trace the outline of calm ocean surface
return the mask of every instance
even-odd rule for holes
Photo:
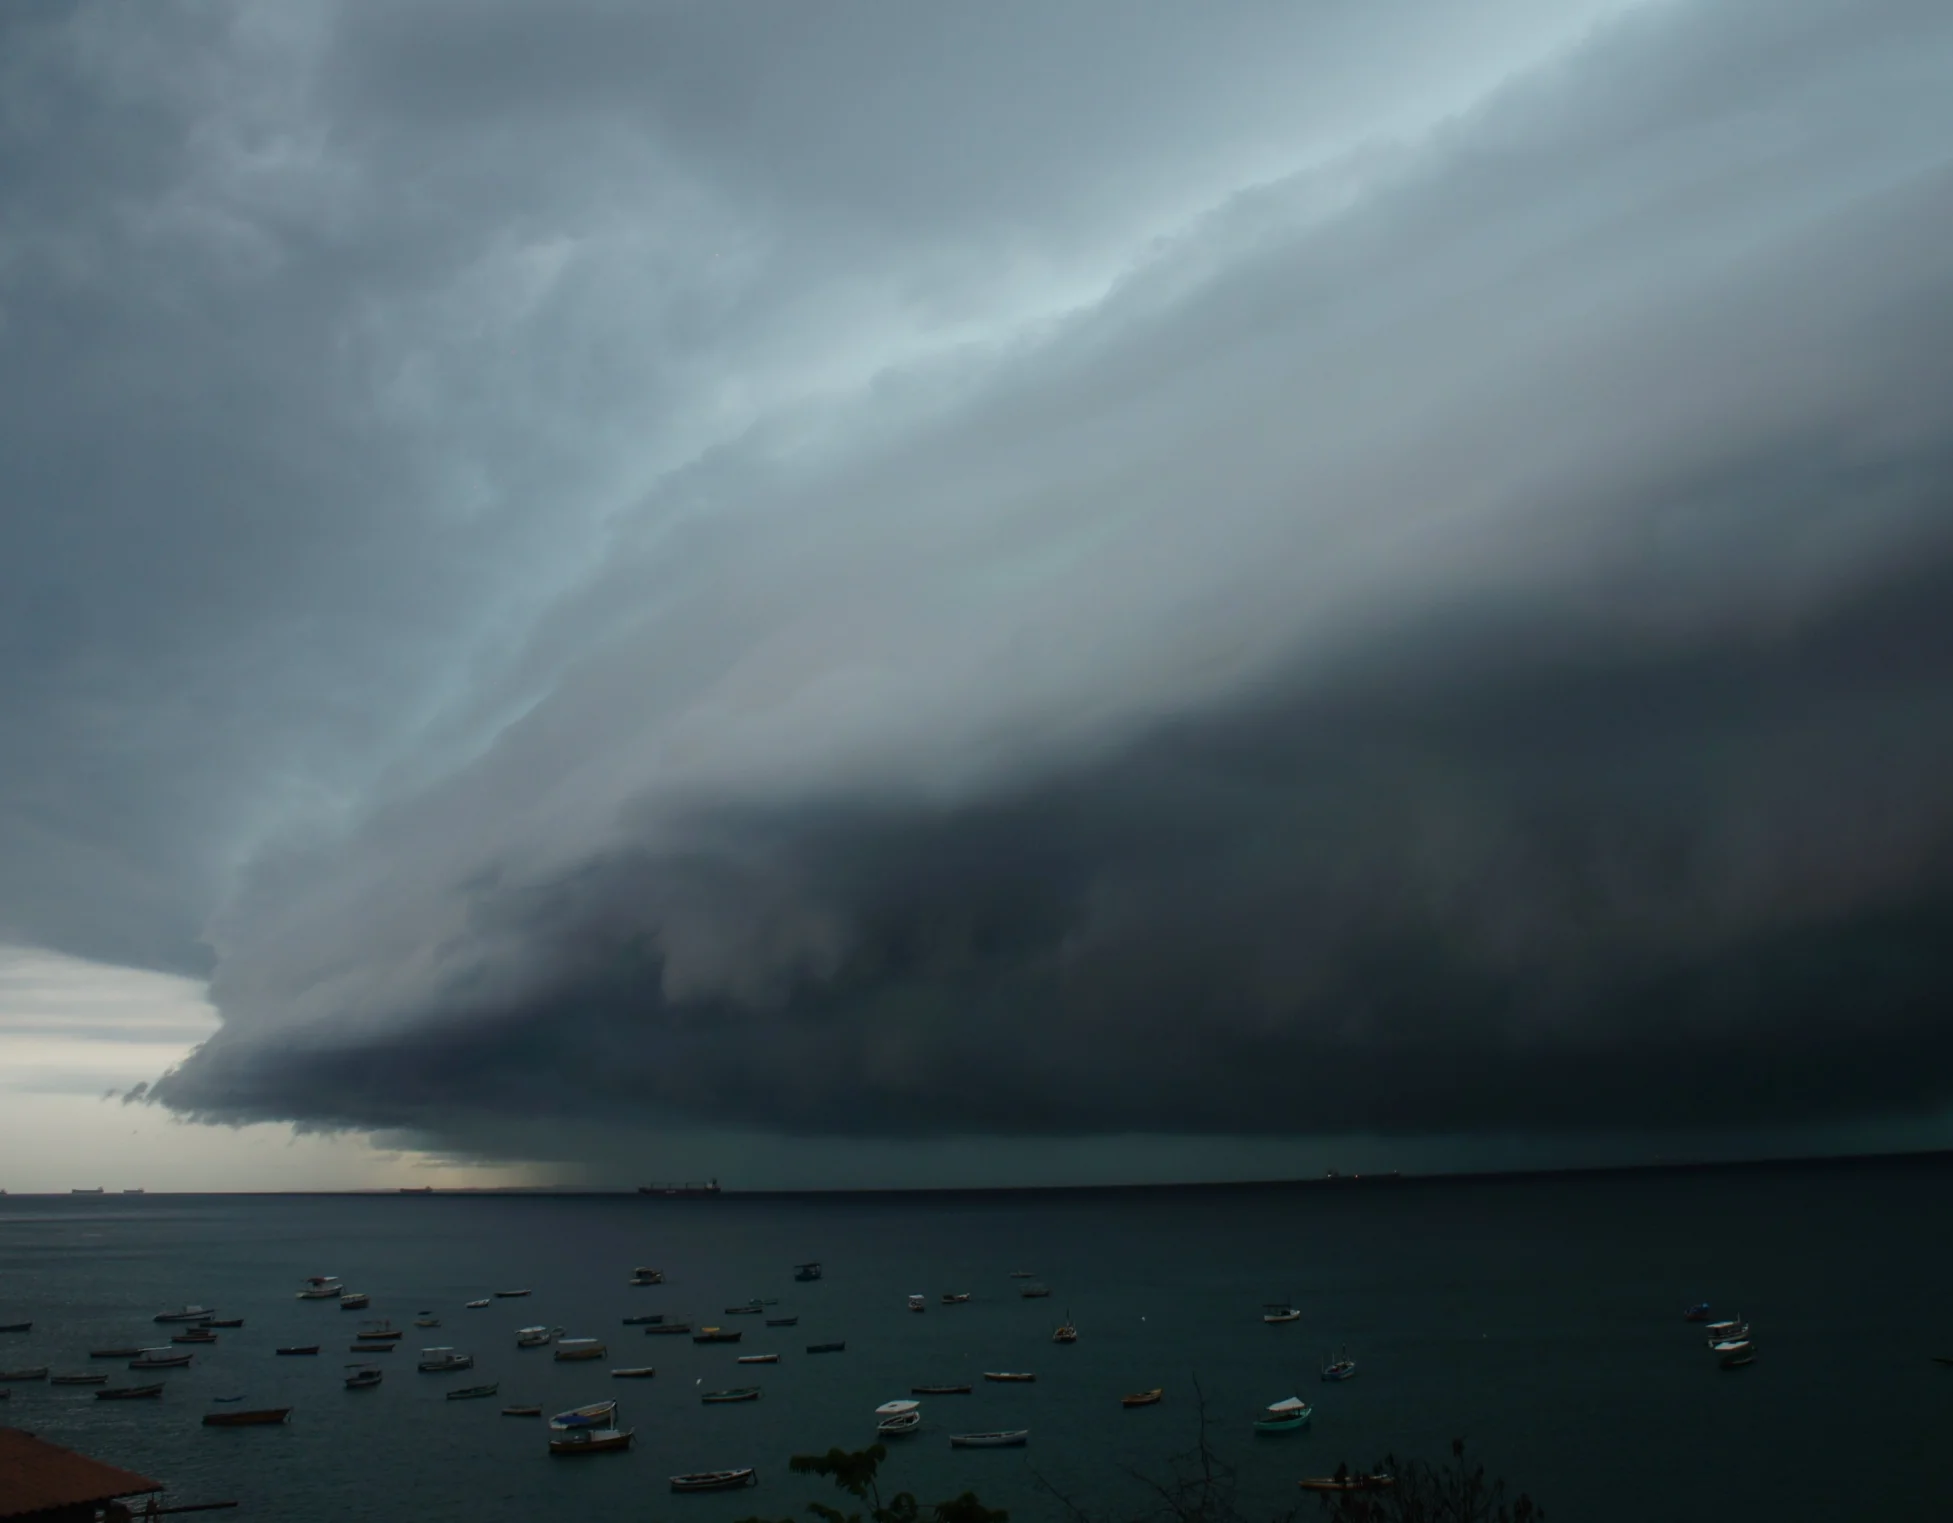
[[[1563,1523],[1953,1517],[1953,1371],[1926,1356],[1953,1351],[1953,1164],[1929,1161],[1702,1172],[1175,1193],[674,1202],[602,1197],[0,1198],[0,1322],[33,1318],[30,1335],[0,1335],[0,1367],[110,1370],[117,1382],[142,1378],[85,1356],[92,1347],[165,1341],[153,1313],[191,1301],[247,1318],[149,1403],[97,1403],[89,1389],[15,1384],[0,1421],[165,1480],[174,1502],[239,1498],[247,1516],[288,1520],[788,1517],[832,1490],[786,1471],[790,1453],[872,1442],[872,1407],[918,1383],[976,1382],[973,1396],[924,1399],[924,1432],[894,1443],[886,1480],[930,1502],[969,1487],[1023,1523],[1058,1515],[1037,1476],[1115,1517],[1144,1506],[1128,1466],[1159,1474],[1194,1438],[1196,1378],[1250,1514],[1271,1516],[1304,1501],[1295,1480],[1394,1453],[1439,1458],[1455,1434]],[[639,1439],[629,1455],[552,1460],[541,1420],[501,1417],[505,1401],[561,1407],[613,1395]],[[1759,1362],[1723,1373],[1679,1311],[1698,1298],[1753,1322]],[[362,1317],[389,1318],[409,1332],[376,1391],[341,1389],[348,1342]],[[534,1321],[609,1341],[609,1359],[581,1367],[513,1347],[513,1329]],[[619,1325],[648,1311],[744,1328],[740,1346],[701,1346]],[[297,1409],[285,1429],[203,1429],[213,1395]],[[672,1472],[757,1465],[759,1488],[729,1495],[670,1496]],[[1294,1392],[1317,1406],[1312,1430],[1256,1439],[1248,1426],[1258,1407]],[[335,1273],[374,1298],[366,1313],[293,1299],[300,1279]],[[1030,1427],[1027,1450],[950,1451],[949,1431]],[[413,1350],[445,1342],[476,1354],[471,1374],[418,1375]],[[1315,1373],[1325,1351],[1345,1344],[1361,1366],[1354,1382],[1324,1386]],[[799,1326],[772,1330],[722,1308],[758,1295]],[[758,1383],[760,1403],[702,1408],[698,1390]],[[1305,1311],[1298,1325],[1263,1326],[1261,1304],[1284,1298]],[[444,1389],[498,1380],[499,1398],[449,1404]],[[984,1385],[984,1369],[1035,1370],[1036,1385]],[[1122,1411],[1121,1393],[1165,1386],[1160,1407]],[[536,1294],[470,1312],[463,1302],[522,1285]],[[820,1284],[795,1284],[790,1266],[814,1257],[827,1265]],[[664,1287],[627,1287],[634,1264],[663,1267]],[[1020,1299],[1020,1267],[1052,1287],[1051,1300]],[[655,1380],[611,1381],[611,1365],[655,1364]],[[1082,1331],[1073,1347],[1048,1342],[1067,1311]],[[274,1345],[314,1342],[318,1359],[274,1358]],[[739,1367],[736,1353],[779,1351],[779,1366]],[[423,1307],[443,1317],[437,1334],[410,1328]],[[846,1353],[809,1357],[804,1345],[833,1338]],[[971,1305],[938,1306],[943,1290],[974,1291]],[[929,1295],[926,1315],[904,1310],[910,1291]]]

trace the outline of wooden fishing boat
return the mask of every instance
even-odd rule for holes
[[[95,1399],[106,1400],[159,1398],[164,1389],[162,1382],[146,1385],[126,1387],[105,1387],[94,1391]]]
[[[647,1335],[690,1335],[693,1331],[692,1325],[686,1321],[677,1323],[662,1323],[646,1326],[644,1330]]]
[[[1302,1315],[1301,1311],[1285,1303],[1269,1303],[1264,1306],[1262,1320],[1265,1324],[1276,1325],[1291,1323],[1299,1320]]]
[[[629,1448],[635,1430],[608,1429],[582,1429],[559,1433],[549,1439],[549,1450],[552,1455],[573,1456],[609,1452],[621,1452]]]
[[[365,1389],[376,1387],[382,1383],[384,1376],[383,1370],[378,1367],[370,1365],[348,1367],[353,1371],[345,1377],[344,1384],[347,1389]]]
[[[192,1305],[172,1311],[156,1314],[152,1320],[158,1324],[200,1322],[213,1314],[213,1309]]]
[[[798,1315],[765,1319],[765,1326],[775,1328],[796,1326],[799,1319]]]
[[[1357,1369],[1356,1362],[1348,1357],[1346,1349],[1343,1349],[1334,1360],[1326,1360],[1320,1371],[1321,1380],[1335,1382],[1345,1381],[1353,1377]]]
[[[876,1426],[877,1435],[881,1437],[903,1436],[914,1432],[921,1426],[922,1418],[919,1411],[910,1411],[905,1413],[895,1414],[880,1420]]]
[[[277,1347],[273,1352],[278,1356],[316,1356],[320,1350],[320,1345],[310,1345],[308,1346],[285,1346]],[[114,1357],[112,1354],[104,1357]]]
[[[533,1294],[532,1288],[521,1288],[509,1290],[499,1290],[493,1293],[496,1298],[510,1299],[527,1297]]]
[[[987,1381],[1005,1383],[1021,1383],[1034,1382],[1037,1378],[1036,1373],[1022,1372],[986,1372],[982,1376]]]
[[[481,1309],[486,1308],[492,1304],[490,1298],[480,1298],[482,1299],[471,1300],[464,1303],[465,1309]]]
[[[735,1361],[739,1365],[777,1364],[780,1357],[776,1352],[766,1354],[753,1354],[738,1356]]]
[[[0,1371],[0,1383],[16,1383],[46,1380],[50,1374],[49,1367],[29,1367],[8,1371]]]
[[[191,1353],[175,1353],[165,1349],[144,1350],[139,1357],[128,1362],[129,1369],[153,1369],[182,1368],[191,1364],[194,1357]]]
[[[654,1367],[627,1367],[623,1368],[613,1368],[610,1372],[611,1378],[640,1379],[652,1378],[656,1372]]]
[[[763,1314],[765,1306],[764,1302],[756,1298],[750,1302],[735,1306],[730,1306],[723,1309],[723,1315],[754,1315]]]
[[[548,1424],[553,1431],[568,1431],[582,1429],[612,1428],[618,1404],[615,1399],[607,1399],[554,1414]]]
[[[222,1427],[234,1427],[282,1424],[288,1421],[292,1408],[279,1408],[205,1413],[201,1420],[203,1426]]]
[[[172,1335],[171,1343],[181,1345],[214,1345],[219,1341],[216,1333],[203,1330],[194,1330]]]
[[[563,1331],[560,1327],[549,1327],[538,1325],[518,1329],[516,1333],[516,1347],[525,1348],[548,1346],[562,1335]]]
[[[577,1362],[597,1359],[607,1356],[607,1349],[603,1342],[594,1338],[560,1339],[556,1344],[553,1357],[558,1362]]]
[[[709,1492],[744,1488],[756,1484],[756,1471],[752,1466],[734,1469],[673,1475],[669,1479],[671,1490],[675,1492]]]
[[[297,1299],[338,1299],[343,1293],[342,1283],[338,1277],[330,1276],[312,1276],[307,1278],[303,1286],[297,1294]]]
[[[969,1384],[946,1384],[940,1385],[912,1386],[911,1393],[916,1396],[936,1395],[972,1394],[973,1386]]]
[[[1705,1326],[1704,1331],[1711,1343],[1737,1335],[1737,1330],[1748,1326],[1740,1317],[1709,1323]]]
[[[437,1328],[441,1326],[440,1319],[429,1312],[422,1312],[413,1320],[413,1327],[420,1329]]]
[[[49,1385],[74,1386],[93,1386],[106,1384],[109,1378],[106,1373],[65,1373],[49,1375]]]
[[[474,1362],[471,1354],[460,1352],[448,1346],[422,1348],[418,1361],[418,1370],[428,1373],[441,1373],[472,1368]]]
[[[1340,1473],[1336,1476],[1306,1478],[1297,1483],[1301,1489],[1319,1492],[1365,1492],[1386,1489],[1396,1485],[1395,1477],[1386,1473],[1358,1474]]]
[[[754,1401],[760,1399],[762,1393],[760,1387],[742,1387],[701,1393],[701,1401],[706,1404],[727,1404]]]
[[[1121,1405],[1126,1408],[1136,1408],[1159,1404],[1163,1398],[1163,1388],[1154,1388],[1147,1391],[1126,1395],[1121,1398]]]
[[[499,1389],[498,1383],[486,1383],[477,1385],[449,1390],[445,1394],[445,1398],[449,1401],[486,1398],[496,1395]]]
[[[93,1350],[89,1352],[89,1358],[94,1359],[127,1359],[137,1357],[141,1354],[142,1349],[138,1347],[124,1347]]]
[[[1027,1429],[958,1434],[951,1434],[949,1441],[952,1448],[986,1448],[1019,1447],[1026,1445],[1031,1432]]]
[[[806,1345],[807,1354],[823,1354],[844,1351],[846,1346],[845,1341],[830,1342]]]
[[[692,1340],[695,1344],[726,1343],[739,1342],[743,1336],[743,1330],[729,1330],[714,1326],[704,1326],[692,1334]]]
[[[542,1409],[539,1405],[510,1405],[501,1409],[501,1415],[515,1417],[532,1417],[541,1415]]]
[[[370,1305],[370,1295],[366,1293],[352,1292],[342,1292],[340,1299],[340,1307],[341,1311],[348,1310],[362,1309]]]
[[[1054,1330],[1051,1341],[1060,1344],[1072,1344],[1078,1340],[1078,1331],[1076,1327],[1071,1321],[1068,1314],[1066,1320]]]
[[[972,1294],[968,1292],[944,1292],[940,1298],[943,1305],[951,1305],[968,1303],[972,1298]]]
[[[1712,1348],[1719,1344],[1748,1338],[1752,1330],[1747,1322],[1739,1322],[1727,1327],[1725,1331],[1710,1334],[1706,1340],[1708,1346]]]
[[[355,1335],[361,1342],[385,1342],[401,1340],[404,1336],[404,1332],[394,1328],[390,1321],[383,1320],[376,1323],[363,1323],[360,1329]]]

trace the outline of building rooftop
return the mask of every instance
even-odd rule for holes
[[[162,1483],[39,1439],[18,1429],[0,1427],[0,1520],[24,1519],[59,1510],[102,1503],[115,1498],[163,1491]]]

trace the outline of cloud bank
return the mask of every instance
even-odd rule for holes
[[[71,356],[99,322],[134,359],[80,366],[122,445],[16,463],[16,493],[67,492],[135,595],[82,622],[80,588],[51,603],[21,707],[42,807],[77,819],[6,913],[43,939],[191,961],[206,938],[223,1029],[153,1092],[198,1117],[479,1132],[483,1117],[873,1136],[1759,1127],[1935,1112],[1953,1099],[1946,1021],[1953,754],[1953,98],[1953,20],[1931,5],[1505,8],[1462,49],[1434,9],[1423,36],[1275,11],[1138,28],[1089,10],[953,18],[863,10],[817,35],[753,38],[722,14],[300,9],[152,42],[256,87],[226,109],[170,97],[84,22],[38,39],[76,87],[202,130],[129,159],[126,131],[99,148],[100,189],[38,186],[48,238],[8,262],[73,294],[8,304],[9,339]],[[91,908],[44,885],[84,882],[108,801],[126,890]],[[169,300],[105,280],[132,249],[161,248]],[[72,390],[41,390],[45,438],[90,438]],[[223,467],[198,497],[171,460],[200,437]],[[86,736],[151,764],[73,768]],[[137,371],[197,350],[195,388]]]

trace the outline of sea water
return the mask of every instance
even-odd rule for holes
[[[0,1421],[167,1482],[171,1502],[238,1499],[244,1518],[310,1519],[787,1518],[832,1489],[787,1470],[791,1454],[872,1443],[875,1405],[923,1384],[972,1382],[972,1395],[923,1398],[923,1430],[892,1442],[883,1480],[930,1503],[968,1489],[1022,1523],[1061,1516],[1060,1493],[1106,1521],[1137,1517],[1200,1433],[1234,1475],[1243,1514],[1271,1518],[1309,1501],[1295,1481],[1394,1455],[1442,1460],[1454,1439],[1565,1523],[1953,1516],[1953,1371],[1928,1356],[1953,1353],[1953,1163],[1932,1160],[1459,1181],[1407,1180],[1205,1191],[661,1200],[628,1196],[7,1197],[0,1200],[0,1323],[32,1318],[32,1333],[0,1336],[0,1369],[44,1364],[168,1384],[160,1402],[97,1402],[91,1389],[15,1384]],[[167,1342],[153,1314],[192,1301],[247,1320],[181,1371],[146,1376],[86,1357],[90,1348]],[[557,1409],[614,1396],[638,1439],[626,1455],[551,1458],[543,1420],[501,1416],[510,1402]],[[1699,1299],[1753,1323],[1758,1360],[1724,1372],[1681,1310]],[[341,1387],[360,1322],[384,1317],[406,1331],[377,1390]],[[534,1322],[607,1340],[607,1358],[575,1365],[514,1346],[515,1328]],[[700,1345],[621,1324],[645,1312],[741,1329],[739,1345]],[[760,1485],[734,1494],[671,1496],[672,1473],[752,1465]],[[1306,1431],[1256,1436],[1255,1413],[1292,1393],[1316,1406]],[[294,1297],[307,1275],[332,1274],[373,1298],[363,1312]],[[205,1412],[289,1405],[286,1428],[205,1429]],[[951,1450],[950,1432],[1030,1428],[1026,1449]],[[416,1373],[421,1344],[472,1351],[473,1371]],[[798,1326],[772,1329],[724,1309],[756,1297]],[[1346,1346],[1360,1370],[1349,1383],[1320,1382],[1323,1359]],[[755,1383],[757,1403],[703,1406],[701,1391]],[[446,1389],[491,1380],[496,1398],[448,1402]],[[1160,1385],[1161,1405],[1125,1411],[1121,1395]],[[1033,1371],[1035,1384],[986,1384],[984,1370]],[[1030,1270],[1053,1294],[1025,1300],[1013,1270]],[[468,1311],[465,1302],[523,1286],[535,1294]],[[1269,1302],[1299,1306],[1299,1323],[1264,1325]],[[816,1258],[826,1267],[818,1283],[796,1283],[792,1266]],[[629,1286],[635,1265],[662,1268],[663,1286]],[[611,1380],[609,1368],[647,1364],[652,1380]],[[318,1358],[278,1358],[275,1346],[313,1343]],[[1077,1323],[1077,1344],[1049,1341],[1060,1320]],[[766,1351],[780,1364],[741,1367],[735,1356]],[[808,1356],[807,1344],[833,1340],[846,1352]],[[411,1327],[423,1309],[442,1318],[438,1331]]]

